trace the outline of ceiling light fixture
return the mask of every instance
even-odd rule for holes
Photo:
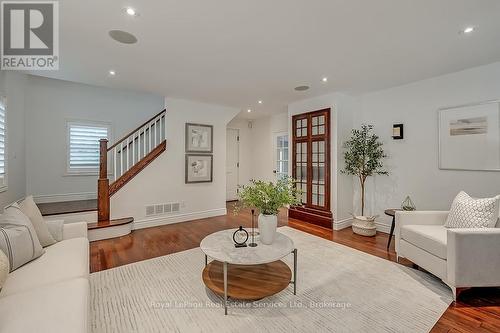
[[[259,99],[258,104],[262,104],[263,102],[264,101],[260,100]]]
[[[469,26],[465,28],[460,32],[463,34],[469,34],[475,31],[475,27],[473,26]]]
[[[126,15],[127,13],[130,16],[137,16],[137,13],[135,9],[130,7],[129,7],[125,8]]]
[[[294,88],[297,91],[305,91],[309,89],[310,87],[306,85],[301,85],[303,86],[298,86]]]
[[[323,77],[322,80],[322,82],[326,83],[327,81],[328,83],[328,78],[327,77]]]
[[[117,73],[113,70],[109,70],[109,75],[111,76],[115,76],[116,74]]]
[[[250,109],[248,109],[247,112],[249,113],[253,110]]]
[[[111,38],[120,43],[127,44],[132,44],[137,43],[138,39],[133,35],[132,34],[125,31],[119,30],[112,30],[108,32],[108,33]]]

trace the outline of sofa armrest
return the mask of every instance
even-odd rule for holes
[[[457,288],[468,287],[483,287],[500,286],[500,228],[456,228],[447,230],[447,275],[448,283]]]
[[[85,222],[77,222],[75,223],[70,223],[64,224],[63,233],[63,239],[79,238],[81,237],[88,238],[87,229],[87,223]]]
[[[447,217],[449,213],[448,211],[397,211],[395,216],[396,220],[394,236],[395,238],[395,247],[396,253],[399,253],[399,247],[401,236],[401,228],[405,225],[444,225],[446,221]]]

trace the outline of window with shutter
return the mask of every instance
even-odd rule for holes
[[[6,111],[5,98],[0,97],[0,191],[3,191],[7,189],[7,156],[6,151],[7,147],[6,132]]]
[[[110,124],[73,122],[69,122],[68,125],[68,174],[96,174],[99,168],[99,160],[100,156],[99,151],[99,140],[104,138],[109,140]]]

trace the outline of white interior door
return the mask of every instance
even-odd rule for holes
[[[289,141],[287,132],[283,132],[281,133],[275,133],[274,138],[274,163],[275,167],[274,172],[276,179],[280,179],[289,175],[288,166],[289,168]]]
[[[239,130],[227,128],[226,151],[226,201],[238,200],[237,192],[238,194],[239,162]]]

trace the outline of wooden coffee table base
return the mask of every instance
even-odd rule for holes
[[[256,265],[228,265],[228,276],[227,280],[228,286],[228,297],[235,299],[248,301],[257,300],[273,295],[287,288],[291,281],[292,273],[288,265],[281,261],[276,261],[271,263]],[[206,286],[218,295],[224,297],[224,288],[223,265],[220,261],[211,261],[204,269],[202,275],[203,280]]]

